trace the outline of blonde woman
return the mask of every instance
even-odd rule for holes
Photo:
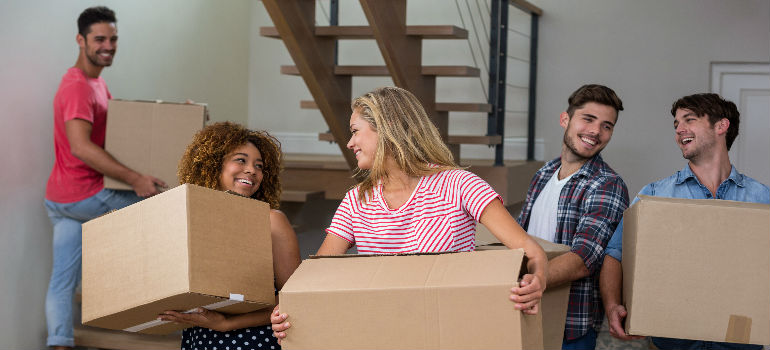
[[[537,314],[539,302],[546,285],[546,257],[541,247],[529,237],[503,206],[500,196],[483,180],[474,174],[459,168],[416,97],[404,89],[384,86],[353,100],[350,127],[352,136],[346,147],[355,153],[358,168],[363,180],[346,194],[326,231],[327,236],[316,254],[321,255],[344,254],[349,248],[355,245],[359,253],[380,254],[453,251],[473,251],[475,246],[475,226],[477,221],[482,223],[508,248],[524,248],[529,258],[527,269],[533,273],[524,276],[520,286],[511,289],[510,299],[513,307],[528,314]],[[285,337],[290,324],[277,305],[271,317],[274,332],[279,341]]]

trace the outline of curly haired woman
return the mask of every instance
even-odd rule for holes
[[[210,125],[197,133],[179,163],[178,174],[181,183],[189,183],[213,189],[232,192],[266,202],[271,206],[270,220],[274,271],[276,289],[280,289],[300,263],[298,244],[296,235],[285,215],[278,210],[281,191],[279,176],[281,165],[281,154],[279,142],[266,132],[249,130],[235,123],[222,122]],[[270,310],[266,309],[240,315],[225,315],[216,311],[199,308],[199,312],[186,314],[168,310],[160,316],[161,320],[185,323],[195,326],[184,330],[181,349],[279,349],[278,344],[270,327]]]

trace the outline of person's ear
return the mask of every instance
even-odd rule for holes
[[[76,36],[76,41],[78,45],[80,48],[84,48],[86,39],[79,33]]]
[[[564,128],[566,129],[569,123],[570,118],[569,114],[565,111],[560,114],[560,125]]]
[[[727,118],[723,118],[717,122],[716,125],[716,129],[719,134],[726,133],[729,128],[730,124],[730,122]]]

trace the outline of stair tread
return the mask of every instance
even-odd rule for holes
[[[440,102],[436,102],[436,111],[445,112],[480,112],[487,113],[491,112],[492,108],[490,104],[484,103],[458,103]],[[317,104],[312,100],[300,100],[300,108],[305,109],[318,109]]]
[[[406,27],[406,34],[410,36],[418,36],[424,39],[466,39],[468,36],[468,31],[462,28],[452,25],[414,25]],[[315,36],[326,36],[335,37],[338,39],[374,39],[372,27],[368,26],[317,26],[315,29]],[[260,27],[260,35],[273,38],[281,38],[275,27]]]
[[[488,135],[448,135],[448,144],[469,144],[492,145],[496,145],[502,143],[502,136],[498,135],[486,136]],[[333,135],[330,133],[319,133],[319,141],[335,142]]]
[[[80,325],[76,325],[74,330],[75,346],[88,348],[111,349],[129,350],[152,349],[164,350],[165,349],[179,349],[181,342],[181,334],[178,333],[169,335],[150,335],[103,329]]]
[[[462,77],[478,77],[480,73],[479,69],[471,66],[453,65],[444,65],[440,66],[422,66],[421,73],[424,75]],[[334,67],[334,74],[339,75],[368,76],[391,76],[387,66],[373,65],[343,65]],[[282,65],[280,70],[282,74],[293,75],[299,75],[299,71],[297,67],[293,65]]]

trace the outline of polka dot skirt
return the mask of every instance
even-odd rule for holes
[[[269,325],[252,327],[225,332],[220,332],[209,329],[198,327],[187,328],[183,332],[181,347],[182,350],[274,350],[281,349],[277,342]]]

